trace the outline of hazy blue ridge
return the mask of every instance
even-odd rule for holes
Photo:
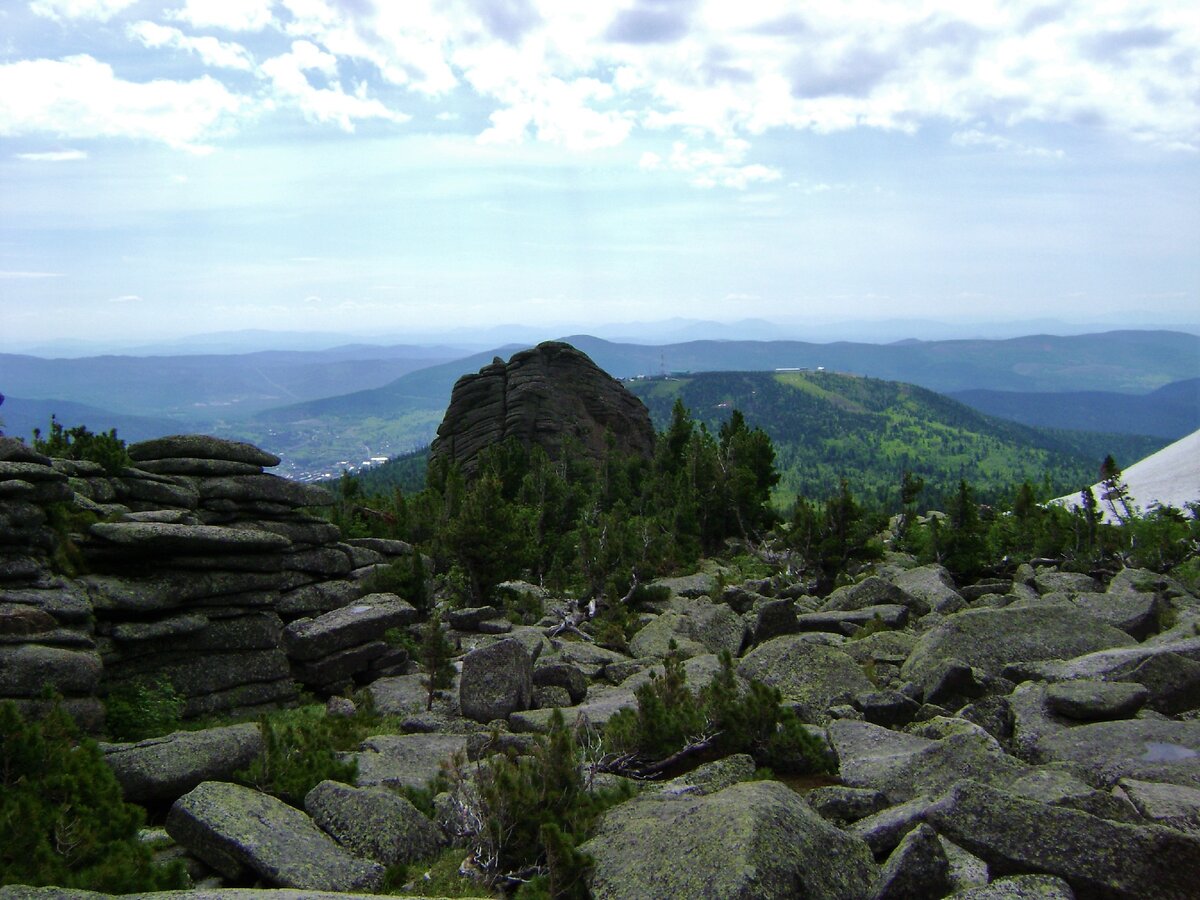
[[[1029,425],[1121,433],[1150,435],[1175,440],[1200,428],[1200,379],[1194,378],[1173,382],[1143,396],[1096,391],[1040,393],[1008,391],[972,390],[950,393],[951,397],[983,412]]]

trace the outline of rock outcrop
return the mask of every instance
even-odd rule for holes
[[[134,681],[169,684],[183,698],[183,717],[253,712],[295,702],[300,685],[326,695],[352,683],[404,672],[407,654],[382,642],[385,630],[411,622],[417,613],[404,599],[390,593],[363,597],[371,570],[413,550],[399,541],[343,541],[338,528],[311,512],[333,502],[328,490],[263,472],[279,458],[249,444],[200,435],[176,435],[129,446],[134,465],[112,474],[95,463],[46,458],[15,439],[0,437],[0,699],[12,699],[27,710],[37,708],[46,687],[62,695],[66,707],[85,728],[98,731],[104,714],[100,698],[116,687]]]
[[[476,470],[479,452],[512,436],[526,446],[541,446],[551,458],[559,458],[565,444],[573,440],[585,456],[599,462],[606,452],[609,432],[619,452],[652,455],[656,436],[646,406],[582,352],[563,342],[547,342],[516,354],[506,363],[498,358],[475,374],[463,376],[455,385],[448,408],[431,449],[431,459],[458,463],[468,476]]]

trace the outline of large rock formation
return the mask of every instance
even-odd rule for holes
[[[113,474],[95,463],[47,458],[14,439],[0,437],[0,700],[13,699],[25,710],[36,710],[47,687],[61,695],[68,710],[89,730],[98,730],[104,712],[99,698],[127,682],[166,680],[182,698],[185,719],[221,713],[249,713],[295,702],[299,684],[323,694],[402,670],[407,655],[382,641],[386,629],[409,622],[417,613],[403,599],[391,594],[367,595],[366,578],[375,568],[413,550],[405,543],[374,540],[343,541],[339,529],[309,511],[333,502],[328,491],[263,472],[279,459],[249,444],[196,435],[176,435],[129,446],[134,465]]]
[[[650,455],[654,447],[654,428],[644,405],[582,352],[563,342],[547,342],[516,354],[505,364],[499,357],[476,374],[462,376],[453,389],[451,401],[431,449],[431,458],[459,463],[466,474],[475,472],[479,451],[512,436],[527,446],[539,445],[553,458],[558,458],[567,439],[576,439],[590,458],[600,461],[606,449],[606,433],[610,431],[620,452]]]

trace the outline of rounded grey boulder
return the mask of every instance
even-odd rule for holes
[[[532,703],[533,671],[532,659],[521,643],[512,639],[506,639],[469,653],[463,659],[460,683],[460,705],[462,716],[483,723],[505,718],[513,712],[529,709]]]
[[[580,848],[595,859],[590,888],[596,900],[653,900],[657,898],[711,897],[726,900],[770,900],[774,898],[819,897],[829,900],[857,900],[869,896],[876,869],[868,845],[825,821],[792,790],[780,782],[743,782],[709,795],[645,796],[624,803],[605,815],[595,836]]]

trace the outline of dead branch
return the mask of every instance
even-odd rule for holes
[[[642,761],[638,755],[632,753],[608,755],[596,764],[596,772],[614,774],[645,780],[652,780],[657,778],[688,760],[713,748],[717,739],[722,732],[716,731],[691,739],[682,749],[660,760],[648,762]]]

